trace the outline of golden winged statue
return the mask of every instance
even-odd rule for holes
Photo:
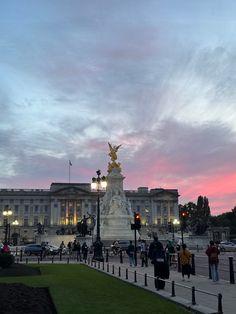
[[[117,158],[117,152],[118,150],[121,146],[121,144],[117,146],[115,145],[111,145],[108,141],[109,149],[110,151],[108,155],[111,157],[111,161],[113,162],[109,162],[108,166],[108,170],[109,174],[111,172],[113,168],[119,168],[117,169],[121,170],[120,163],[118,163],[116,162]]]

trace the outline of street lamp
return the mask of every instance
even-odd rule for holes
[[[101,242],[100,233],[100,191],[105,190],[107,185],[106,177],[104,176],[101,177],[101,172],[102,171],[98,170],[95,172],[97,173],[97,177],[95,178],[94,176],[92,179],[91,188],[92,190],[97,192],[97,229],[96,240],[94,244],[94,253],[93,260],[103,261],[104,260],[103,258],[102,249],[103,243]]]
[[[179,225],[180,223],[178,219],[174,219],[174,221],[172,222],[173,232],[172,238],[174,242],[175,239],[175,225]]]
[[[12,236],[12,239],[13,245],[17,245],[18,241],[18,233],[16,233],[16,227],[20,225],[19,224],[18,220],[14,220],[12,223],[12,224],[14,227],[14,232]]]
[[[3,213],[4,218],[5,216],[5,242],[6,244],[10,242],[10,223],[8,223],[8,217],[12,215],[13,213],[11,209],[7,206],[4,210]]]

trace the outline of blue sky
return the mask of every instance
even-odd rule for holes
[[[0,132],[0,188],[49,188],[50,182],[68,182],[68,160],[72,161],[71,182],[89,182],[99,167],[105,175],[109,159],[107,143],[122,144],[118,157],[125,177],[124,189],[135,189],[140,186],[174,188],[179,190],[180,202],[196,201],[199,195],[207,195],[213,214],[228,211],[236,205],[236,168],[235,163],[236,141],[236,88],[236,1],[181,1],[107,0],[79,1],[21,1],[13,0],[0,2],[0,109],[1,113]]]

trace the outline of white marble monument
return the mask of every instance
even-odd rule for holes
[[[130,205],[127,201],[125,195],[123,188],[123,181],[125,178],[121,173],[121,168],[120,163],[116,163],[117,157],[117,151],[121,145],[117,146],[113,146],[108,143],[110,150],[109,156],[111,157],[111,162],[109,162],[108,166],[107,185],[107,189],[101,203],[100,229],[101,239],[104,240],[132,240],[134,236],[134,232],[131,228],[131,223],[133,223],[133,216]]]

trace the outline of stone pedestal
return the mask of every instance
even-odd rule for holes
[[[101,207],[100,226],[101,240],[132,240],[134,236],[134,233],[131,229],[131,224],[133,221],[133,215],[130,207],[126,199],[125,194],[123,188],[123,181],[125,177],[121,173],[121,169],[115,168],[107,175],[107,189],[105,194],[102,200]]]

